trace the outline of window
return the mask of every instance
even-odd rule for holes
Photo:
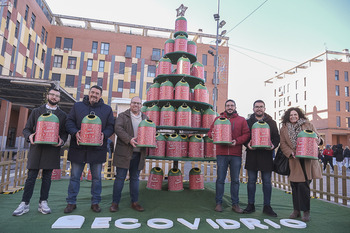
[[[340,101],[336,101],[336,111],[340,112]]]
[[[92,69],[93,63],[93,59],[88,59],[87,62],[87,71],[91,71]]]
[[[42,27],[41,36],[41,41],[44,42],[45,37],[45,33],[46,31],[44,27]]]
[[[28,58],[27,56],[25,59],[24,70],[24,72],[27,72]]]
[[[41,61],[44,62],[45,58],[45,51],[46,50],[42,49]]]
[[[45,37],[45,44],[47,44],[48,32],[46,30]]]
[[[60,37],[56,37],[55,48],[61,49],[59,48],[61,48],[61,44],[62,38]]]
[[[152,53],[152,60],[154,61],[158,61],[161,57],[161,49],[153,48]]]
[[[307,98],[307,93],[308,92],[304,91],[304,100],[308,99]]]
[[[150,77],[155,77],[156,70],[156,66],[152,65],[149,65],[148,68],[147,76]]]
[[[92,43],[92,53],[97,53],[98,46],[98,42],[94,41]]]
[[[38,42],[36,49],[36,56],[38,59],[39,48],[39,44]]]
[[[102,87],[103,85],[103,78],[98,78],[97,81],[97,86],[98,86]]]
[[[350,117],[347,117],[347,127],[350,128]]]
[[[339,79],[339,70],[335,70],[335,80],[338,81]]]
[[[51,80],[54,81],[60,81],[61,77],[61,74],[56,73],[52,73],[52,77]]]
[[[18,34],[20,26],[20,22],[18,21],[16,22],[15,35],[14,34],[15,38],[18,38]]]
[[[75,76],[73,75],[66,75],[66,79],[65,86],[68,87],[74,87],[74,82]]]
[[[32,29],[34,29],[35,25],[36,17],[32,12],[31,21],[31,23],[30,24]]]
[[[101,54],[105,54],[108,55],[109,51],[109,43],[106,43],[102,42],[101,45]]]
[[[4,66],[0,65],[0,75],[2,75],[2,71],[3,67]]]
[[[91,77],[86,77],[85,80],[85,89],[90,89],[91,81]]]
[[[27,48],[29,51],[30,47],[31,39],[31,35],[29,35],[28,39]]]
[[[16,48],[14,45],[12,49],[11,59],[11,63],[14,63],[15,58]]]
[[[125,57],[130,58],[131,58],[132,46],[128,45],[126,47]]]
[[[345,81],[349,81],[348,75],[348,71],[344,71],[344,79]]]
[[[2,48],[1,52],[1,56],[4,56],[5,54],[7,42],[6,38],[3,38]]]
[[[340,116],[336,116],[336,123],[337,127],[341,127],[341,120]]]
[[[345,96],[348,97],[349,97],[349,87],[347,86],[345,86]]]
[[[24,19],[27,21],[29,12],[29,7],[30,6],[26,5],[25,15]]]
[[[289,92],[290,88],[290,84],[287,84],[287,92]]]
[[[98,72],[104,72],[105,61],[104,60],[100,60],[99,63],[99,67]]]
[[[55,54],[54,59],[53,67],[61,68],[62,67],[62,63],[63,57],[64,56],[56,55]]]
[[[33,76],[35,79],[37,65],[35,63],[33,72]]]
[[[203,54],[202,57],[202,63],[205,67],[207,64],[207,54]]]
[[[17,8],[17,0],[14,0],[14,4],[13,2],[14,8]]]
[[[298,80],[296,80],[295,83],[295,88],[297,91],[298,87]]]
[[[120,62],[119,67],[119,74],[124,74],[125,70],[125,62]]]
[[[42,79],[43,71],[40,67],[39,72],[39,79]]]
[[[118,80],[118,87],[117,92],[123,92],[123,87],[124,81],[122,80]]]
[[[138,64],[134,63],[132,65],[131,75],[136,75],[137,73],[137,65]]]
[[[304,87],[306,87],[306,77],[304,77]]]
[[[297,92],[296,97],[296,103],[298,103],[298,96],[299,94]]]
[[[8,29],[9,29],[9,25],[11,17],[11,13],[9,10],[7,13],[6,24],[5,28]]]
[[[76,63],[77,59],[78,58],[69,56],[68,59],[68,63],[67,68],[70,69],[76,69]]]
[[[135,81],[131,81],[130,84],[130,93],[135,93],[136,89],[135,91],[136,86],[136,82]]]
[[[335,94],[336,96],[340,96],[340,92],[339,85],[336,85],[335,88]]]
[[[63,49],[72,50],[73,43],[73,39],[71,38],[64,38],[64,45]]]
[[[347,102],[346,100],[345,105],[346,112],[350,112],[350,103],[348,100]]]
[[[141,58],[141,52],[142,48],[138,46],[136,48],[136,58]]]
[[[207,80],[207,71],[204,71],[204,82],[208,81]]]

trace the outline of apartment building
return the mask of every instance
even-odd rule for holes
[[[100,85],[103,90],[103,99],[117,113],[125,110],[129,105],[131,97],[139,96],[145,101],[147,88],[152,84],[158,60],[164,55],[164,44],[167,39],[173,38],[174,28],[160,28],[153,26],[138,25],[119,22],[105,21],[101,19],[83,18],[72,16],[56,15],[44,0],[10,0],[2,2],[0,10],[0,44],[1,48],[0,61],[0,77],[7,80],[19,79],[23,87],[17,92],[20,94],[29,87],[24,84],[26,79],[35,82],[41,82],[40,87],[46,87],[33,89],[32,93],[43,93],[48,86],[55,85],[60,87],[65,97],[65,102],[61,103],[67,112],[74,101],[80,101],[92,85]],[[0,89],[1,106],[0,113],[0,127],[2,133],[0,137],[1,150],[7,147],[21,148],[23,143],[22,131],[30,110],[44,102],[44,96],[40,96],[39,101],[34,101],[36,97],[28,98],[23,92],[22,99],[27,99],[27,103],[20,103],[14,98],[9,98],[8,94]],[[197,60],[203,64],[205,68],[206,85],[212,97],[213,95],[215,70],[213,53],[207,53],[211,48],[209,43],[216,39],[216,35],[205,34],[199,30],[195,32],[188,32],[188,39],[197,42]],[[227,97],[229,56],[228,37],[220,37],[219,55],[218,95],[217,104],[220,112]],[[177,14],[174,13],[174,27]],[[30,83],[31,88],[36,84]],[[213,104],[213,97],[209,103]]]
[[[271,94],[273,101],[269,109],[274,109],[273,118],[280,123],[285,110],[291,107],[298,107],[304,110],[308,118],[315,126],[325,140],[326,144],[337,144],[350,145],[350,98],[349,91],[350,83],[349,79],[350,65],[350,56],[348,48],[341,51],[326,51],[300,64],[265,81],[265,85]]]

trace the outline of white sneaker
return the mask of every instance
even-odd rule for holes
[[[47,201],[41,201],[41,203],[39,203],[38,211],[42,213],[43,214],[50,214],[51,212],[51,210],[48,205]]]
[[[20,216],[28,212],[29,212],[29,204],[27,205],[26,206],[25,202],[21,202],[19,206],[17,208],[13,213],[13,216]]]

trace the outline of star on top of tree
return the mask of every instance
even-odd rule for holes
[[[184,16],[186,11],[188,7],[185,7],[182,3],[179,8],[176,9],[177,13],[177,17],[180,16]]]

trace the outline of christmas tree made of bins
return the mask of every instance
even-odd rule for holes
[[[181,134],[164,134],[157,133],[156,140],[157,148],[149,148],[149,156],[154,157],[160,157],[184,158],[188,157],[202,159],[216,157],[215,146],[210,138],[197,134],[192,133],[196,131],[203,133],[208,131],[217,114],[209,103],[209,93],[205,85],[204,67],[201,63],[197,61],[197,46],[194,41],[188,40],[187,27],[187,21],[185,17],[181,16],[176,19],[175,28],[174,39],[169,39],[165,42],[164,49],[164,55],[159,61],[156,67],[156,74],[153,83],[147,90],[147,100],[144,104],[142,111],[154,122],[158,129],[180,130],[184,131],[188,130],[192,131],[191,135]]]

